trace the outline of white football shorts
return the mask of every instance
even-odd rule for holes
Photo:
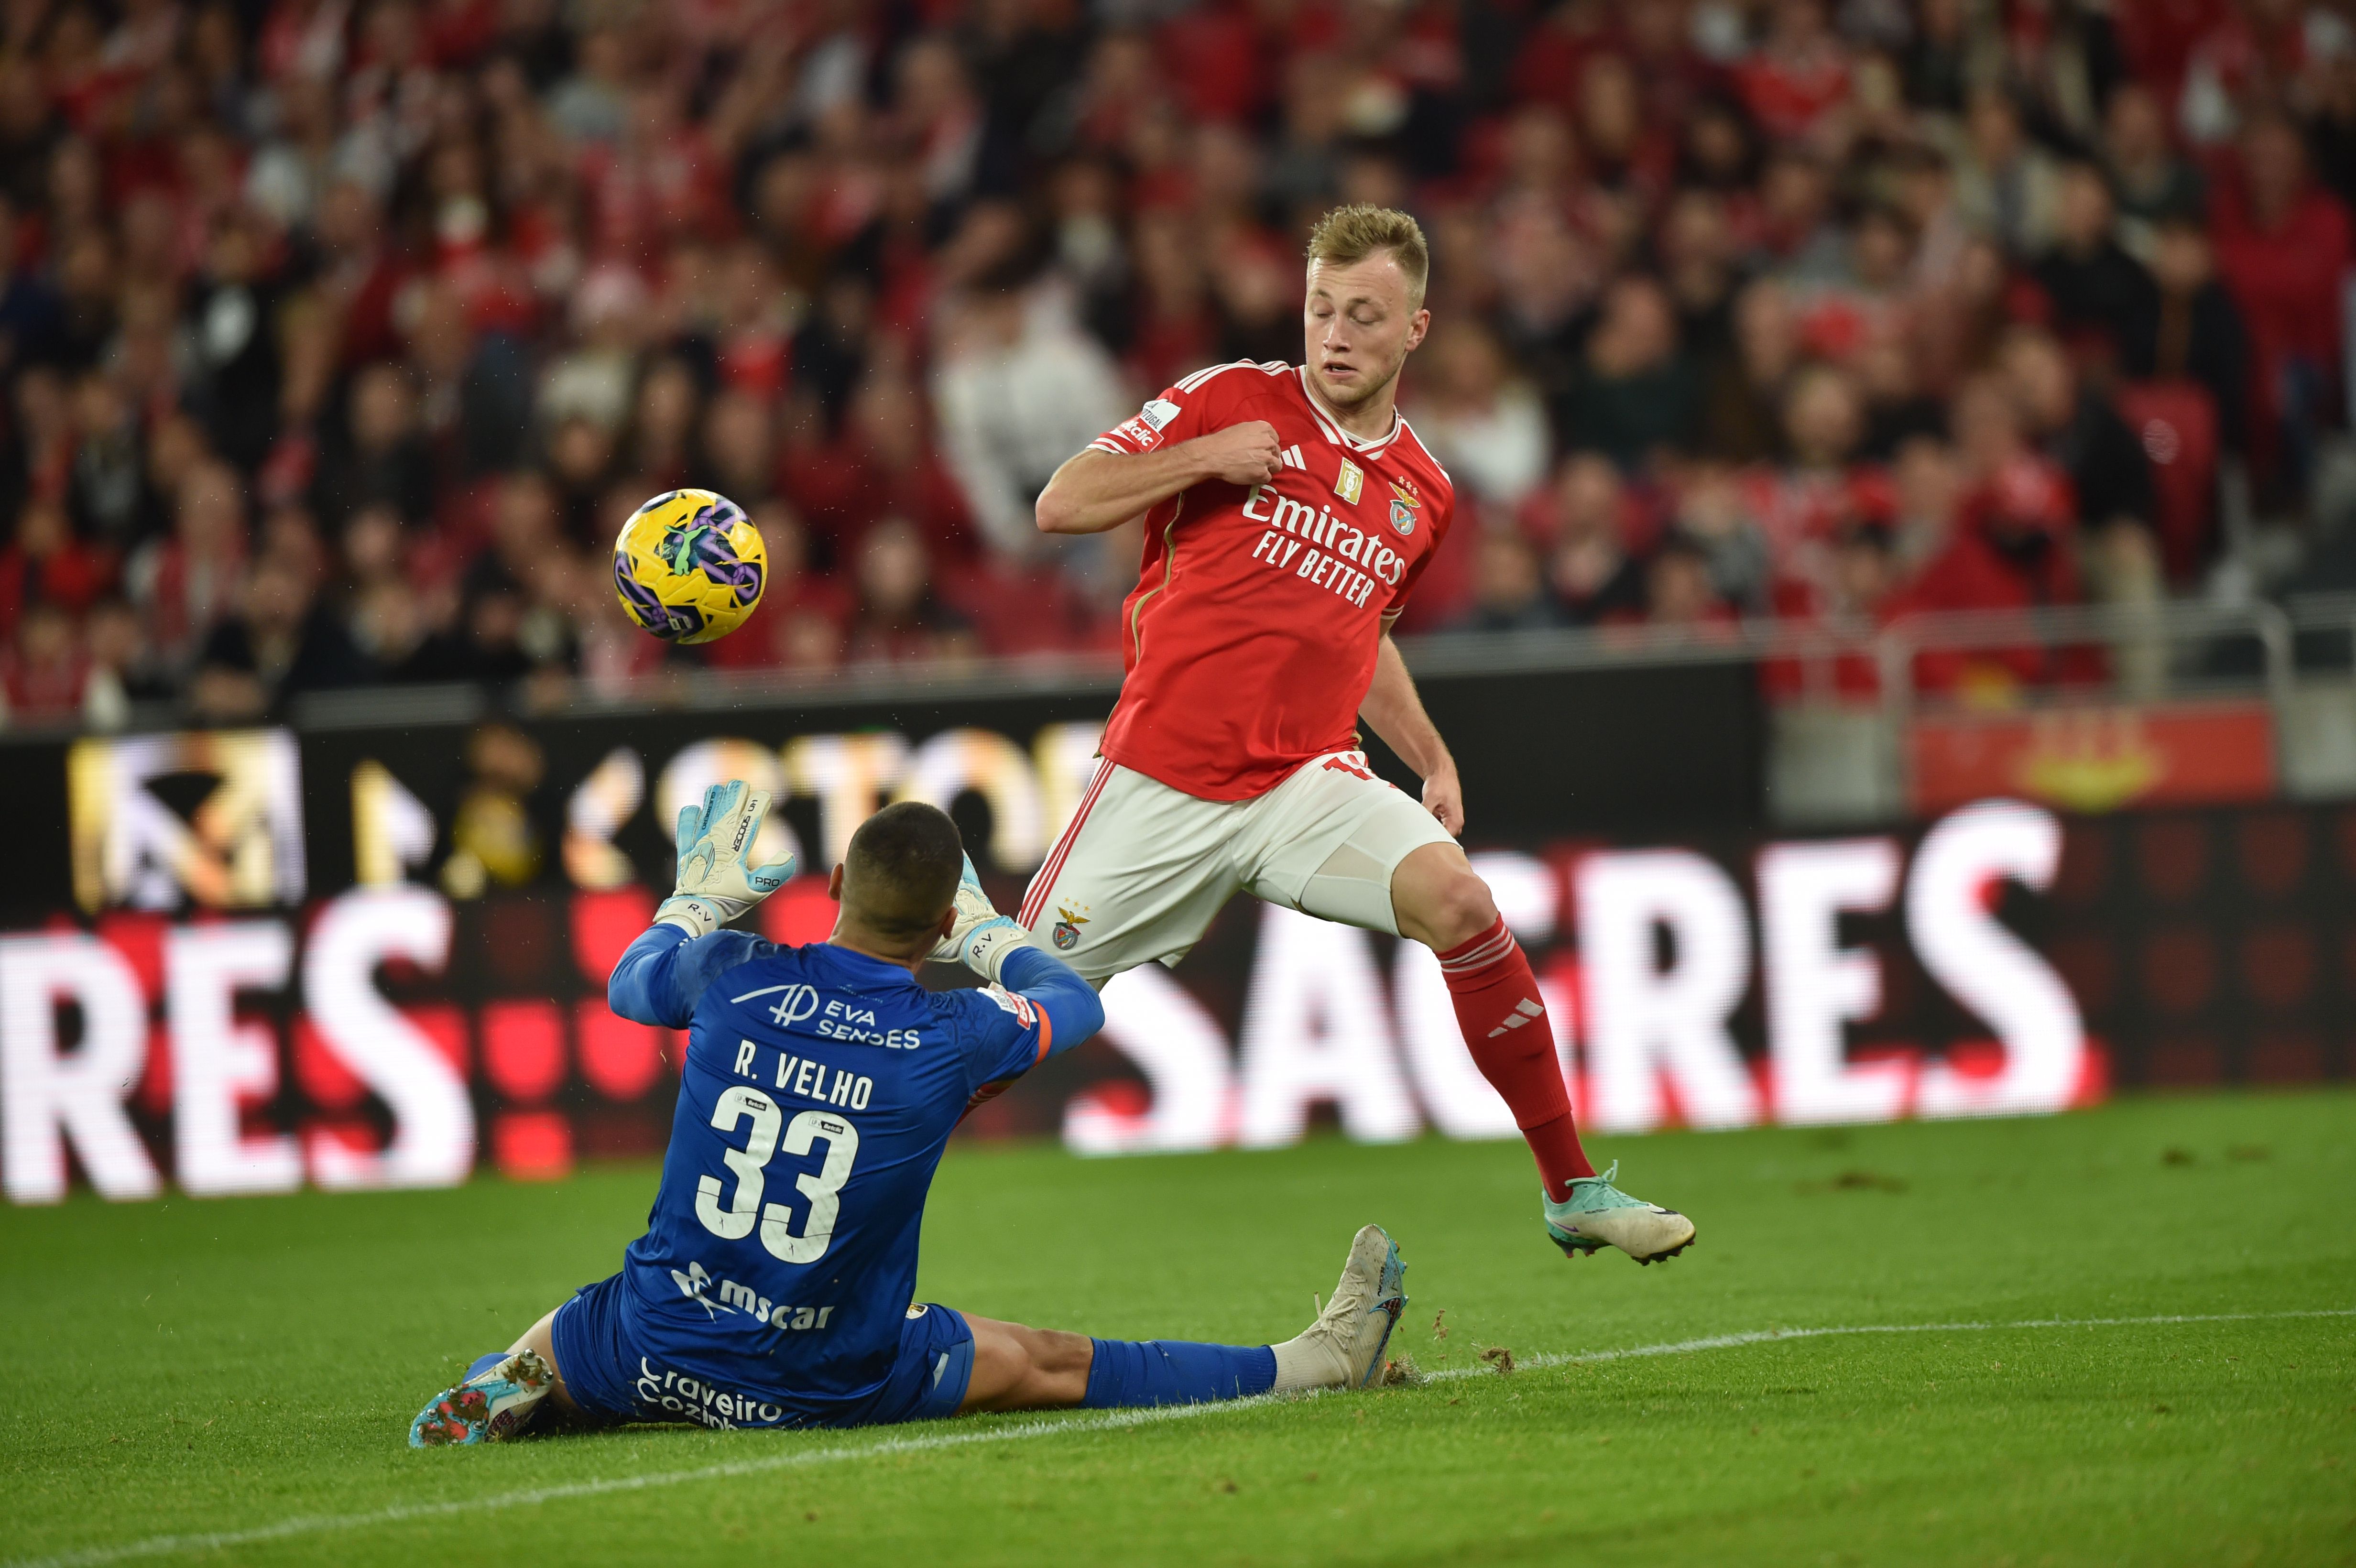
[[[1017,918],[1042,944],[1095,984],[1149,961],[1174,965],[1192,948],[1229,898],[1238,891],[1328,920],[1397,935],[1390,889],[1392,871],[1408,854],[1425,845],[1455,842],[1423,805],[1374,773],[1362,752],[1333,752],[1305,763],[1276,787],[1253,799],[1224,803],[1196,797],[1101,758],[1075,814],[1033,879]]]

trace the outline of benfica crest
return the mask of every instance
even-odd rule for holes
[[[1077,946],[1081,934],[1080,928],[1090,917],[1085,913],[1076,912],[1066,905],[1057,907],[1058,920],[1051,933],[1054,944],[1059,950],[1069,951]]]
[[[1396,530],[1403,536],[1411,535],[1417,523],[1419,498],[1408,485],[1400,481],[1393,481],[1390,486],[1392,494],[1388,519]]]

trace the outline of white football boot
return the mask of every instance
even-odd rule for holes
[[[1378,1226],[1368,1224],[1355,1234],[1339,1282],[1316,1320],[1296,1339],[1272,1347],[1279,1363],[1275,1392],[1283,1392],[1315,1387],[1366,1388],[1381,1382],[1385,1370],[1384,1349],[1408,1300],[1403,1292],[1404,1264],[1391,1238]]]
[[[533,1410],[553,1386],[554,1373],[547,1360],[532,1349],[514,1349],[432,1401],[412,1423],[409,1441],[412,1447],[467,1445],[509,1440],[518,1435]]]
[[[1611,1184],[1618,1170],[1616,1161],[1603,1175],[1573,1179],[1568,1200],[1560,1204],[1547,1199],[1544,1207],[1547,1236],[1571,1259],[1608,1245],[1618,1247],[1643,1265],[1680,1253],[1696,1239],[1696,1227],[1683,1213],[1629,1197]]]

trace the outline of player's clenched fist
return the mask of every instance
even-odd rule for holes
[[[1263,421],[1251,421],[1224,428],[1200,438],[1194,443],[1212,475],[1229,484],[1244,486],[1259,485],[1276,477],[1281,468],[1281,455],[1274,425]]]

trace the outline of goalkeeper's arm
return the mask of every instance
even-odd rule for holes
[[[1096,990],[1072,968],[1045,950],[1024,943],[1007,953],[1000,967],[1000,984],[1004,989],[1029,1001],[1047,1019],[1043,1057],[1060,1054],[1094,1036],[1106,1023],[1103,1005]]]

